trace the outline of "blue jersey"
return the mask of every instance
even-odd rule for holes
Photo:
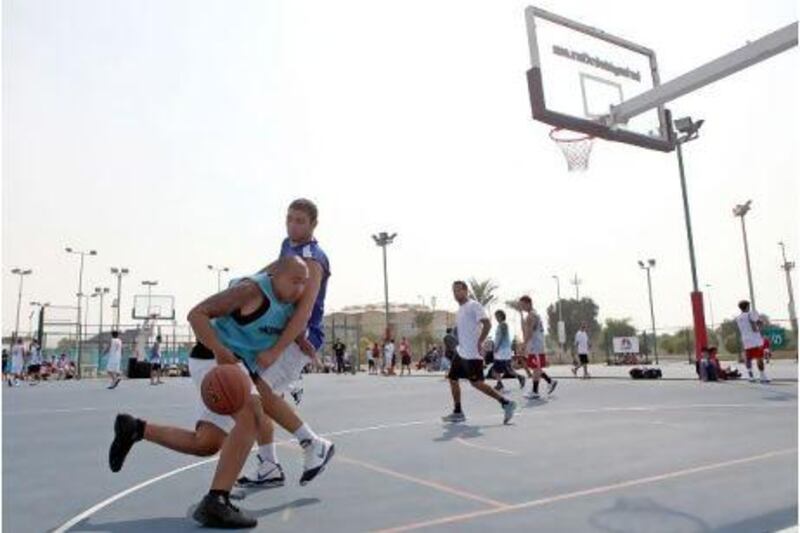
[[[256,360],[260,353],[276,344],[286,324],[294,311],[294,304],[284,303],[277,299],[274,293],[270,276],[266,272],[249,277],[233,280],[230,285],[234,285],[244,280],[250,280],[258,285],[264,297],[264,302],[254,314],[243,318],[238,311],[228,315],[212,319],[211,324],[221,343],[239,357],[251,372],[258,373],[259,369]]]
[[[307,325],[308,337],[309,342],[318,350],[323,346],[325,337],[323,324],[324,310],[324,305],[328,280],[330,276],[330,267],[328,259],[316,240],[312,239],[310,242],[301,244],[294,244],[286,237],[281,246],[280,257],[291,256],[297,256],[307,260],[314,260],[321,266],[323,273],[319,291],[310,317]]]

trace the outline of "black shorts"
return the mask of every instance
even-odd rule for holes
[[[161,363],[156,362],[152,362],[154,363],[151,363],[151,370],[160,370],[161,368]]]
[[[411,362],[411,356],[409,355],[403,355],[401,361],[402,365],[405,366],[410,366]]]
[[[588,354],[580,354],[578,355],[580,363],[581,364],[583,365],[588,364],[589,361]]]
[[[457,355],[453,361],[447,376],[449,380],[456,381],[461,379],[465,379],[474,382],[479,382],[484,381],[484,377],[483,373],[484,369],[483,361],[480,359],[464,359]]]
[[[369,358],[368,363],[369,368],[373,368],[375,367],[375,363],[374,359],[370,359]]]
[[[516,378],[517,376],[513,371],[511,367],[511,360],[495,360],[491,368],[491,375],[498,374],[503,378],[514,377]]]
[[[41,365],[37,364],[32,364],[28,366],[28,373],[31,374],[37,374],[39,373],[41,369]]]

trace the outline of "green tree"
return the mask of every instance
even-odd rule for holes
[[[589,337],[591,338],[602,329],[597,319],[599,308],[595,302],[590,298],[583,298],[579,300],[571,299],[561,299],[562,315],[565,324],[566,340],[566,345],[570,347],[572,340],[583,322],[587,325]],[[548,306],[546,310],[548,323],[548,335],[557,342],[558,336],[557,328],[558,318],[558,302]]]
[[[423,354],[427,351],[427,347],[435,342],[431,329],[434,319],[434,312],[421,310],[415,312],[414,319],[415,326],[418,332],[412,339],[412,344],[414,347],[414,352],[418,354]]]
[[[608,318],[602,331],[601,340],[607,354],[611,354],[613,346],[613,341],[611,340],[615,337],[632,337],[637,335],[636,329],[631,323],[631,318],[618,319]]]
[[[468,284],[473,297],[477,301],[483,306],[486,307],[490,306],[497,301],[497,297],[495,293],[498,287],[491,279],[487,279],[480,281],[473,277],[468,280]]]

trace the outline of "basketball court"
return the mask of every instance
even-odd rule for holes
[[[327,471],[306,487],[298,486],[301,458],[296,446],[287,443],[278,449],[289,481],[285,487],[250,494],[239,504],[257,517],[262,531],[299,531],[324,525],[330,531],[483,531],[487,529],[561,531],[775,531],[797,523],[797,383],[782,381],[765,386],[739,382],[706,384],[690,381],[636,382],[629,380],[563,380],[550,401],[525,403],[515,385],[513,395],[521,407],[511,426],[503,426],[498,405],[470,390],[464,392],[465,424],[445,425],[438,419],[450,409],[449,389],[440,376],[426,375],[407,378],[313,374],[305,379],[306,395],[299,409],[317,430],[335,442],[338,451]],[[207,490],[216,459],[183,456],[148,443],[136,444],[120,474],[111,473],[106,463],[114,416],[121,409],[153,420],[189,427],[194,423],[194,390],[189,379],[177,378],[160,387],[150,387],[145,380],[124,381],[116,391],[106,391],[104,381],[61,382],[33,388],[23,387],[4,395],[4,529],[8,531],[180,531],[197,529],[190,511]]]

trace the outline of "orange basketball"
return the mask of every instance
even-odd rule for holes
[[[230,415],[240,410],[246,402],[250,392],[250,384],[247,377],[237,365],[229,364],[223,364],[215,367],[204,376],[201,385],[201,394],[204,404],[212,411],[221,415]]]

